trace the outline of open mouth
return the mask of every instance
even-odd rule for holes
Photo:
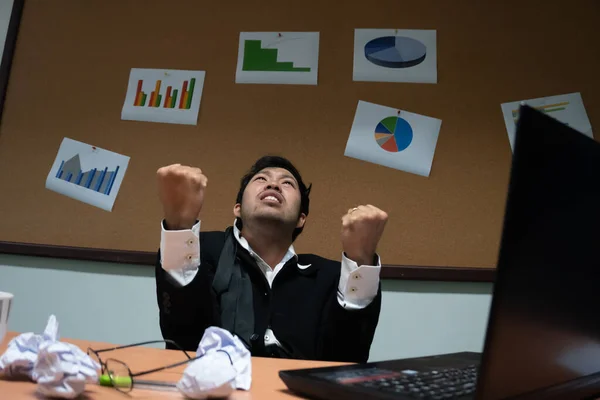
[[[264,193],[260,196],[260,200],[266,202],[276,204],[281,204],[283,200],[280,194],[276,192],[270,191]]]

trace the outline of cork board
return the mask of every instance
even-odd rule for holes
[[[281,154],[293,160],[312,187],[311,209],[306,228],[295,244],[297,250],[339,259],[341,251],[339,236],[341,215],[357,204],[373,203],[389,213],[389,222],[379,248],[388,277],[406,277],[397,271],[410,266],[425,272],[451,270],[493,272],[500,240],[511,152],[499,105],[505,102],[581,91],[592,126],[600,126],[600,58],[597,23],[600,5],[592,0],[576,2],[565,8],[562,1],[501,2],[494,5],[473,0],[459,2],[375,0],[338,3],[309,0],[299,3],[265,0],[258,2],[147,1],[63,0],[54,1],[26,0],[0,127],[0,240],[36,254],[47,254],[39,248],[69,248],[62,255],[82,254],[81,258],[110,259],[108,251],[145,255],[145,261],[159,247],[161,210],[156,191],[156,169],[175,162],[202,167],[210,180],[202,216],[202,230],[223,229],[233,222],[232,209],[241,176],[261,154]],[[441,119],[442,125],[430,177],[425,178],[343,156],[357,103],[360,99]],[[437,33],[438,84],[352,82],[354,28],[436,29]],[[315,86],[234,84],[239,31],[320,31],[319,85]],[[197,126],[121,121],[120,115],[131,68],[189,69],[207,71]],[[112,213],[90,206],[45,189],[45,179],[64,136],[132,157]],[[11,251],[4,242],[3,252]]]

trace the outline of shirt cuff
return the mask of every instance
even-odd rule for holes
[[[342,252],[341,272],[338,290],[338,301],[341,306],[349,310],[356,310],[365,308],[371,303],[378,293],[381,264],[379,255],[376,255],[376,265],[363,265],[359,266],[356,262],[348,258]]]
[[[191,229],[179,230],[165,230],[164,221],[161,224],[161,240],[160,244],[161,256],[161,267],[170,274],[176,282],[182,286],[189,284],[194,278],[198,270],[200,263],[200,242],[199,244],[200,220]]]

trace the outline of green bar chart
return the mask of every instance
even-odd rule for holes
[[[246,40],[244,46],[244,59],[243,70],[248,71],[275,71],[298,72],[310,72],[311,68],[305,67],[294,67],[293,62],[277,62],[278,50],[276,49],[266,49],[261,47],[261,40]]]

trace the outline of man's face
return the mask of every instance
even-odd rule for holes
[[[234,205],[234,215],[241,218],[244,221],[249,219],[262,220],[273,222],[277,222],[298,227],[303,227],[306,216],[300,213],[301,198],[298,183],[291,173],[285,169],[281,168],[265,168],[251,178],[243,194],[242,203]]]

